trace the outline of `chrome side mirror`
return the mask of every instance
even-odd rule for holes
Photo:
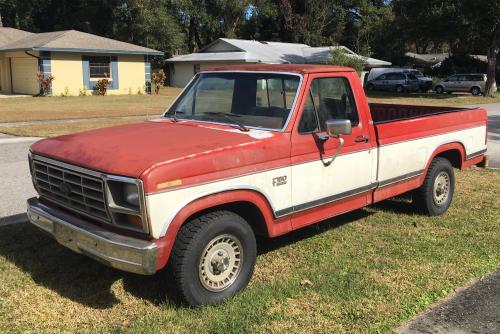
[[[348,135],[352,133],[352,128],[351,121],[346,119],[331,119],[326,121],[326,131],[329,137],[337,137],[340,135]]]

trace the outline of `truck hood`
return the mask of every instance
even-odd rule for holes
[[[110,174],[145,178],[152,174],[163,178],[188,177],[203,173],[213,173],[232,168],[269,161],[269,152],[277,147],[273,144],[287,141],[279,141],[278,137],[288,136],[284,133],[255,130],[244,132],[228,126],[191,122],[175,122],[165,119],[100,129],[46,139],[37,142],[31,146],[31,152],[68,163]],[[273,155],[273,159],[279,159],[290,155],[288,149],[278,149],[279,153]],[[158,169],[163,170],[159,174]]]

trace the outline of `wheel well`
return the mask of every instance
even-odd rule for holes
[[[462,164],[462,159],[461,152],[457,149],[451,149],[453,150],[449,150],[442,152],[435,156],[435,158],[438,157],[442,157],[448,160],[454,168],[456,168],[460,169]]]
[[[268,232],[266,223],[263,215],[258,207],[252,203],[243,201],[237,201],[239,202],[234,202],[215,206],[205,209],[194,214],[184,221],[186,222],[192,219],[200,216],[210,212],[224,210],[230,211],[240,216],[247,221],[256,235],[264,236],[268,236]]]

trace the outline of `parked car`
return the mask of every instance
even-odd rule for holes
[[[419,83],[419,88],[421,92],[427,92],[431,89],[433,85],[433,81],[432,78],[426,76],[421,72],[417,70],[412,69],[407,71],[412,74],[418,79]]]
[[[378,90],[395,91],[399,93],[408,92],[413,92],[418,90],[420,85],[419,81],[415,75],[401,71],[397,72],[392,72],[383,74],[374,79],[367,82],[365,86],[366,90]]]
[[[27,213],[30,222],[54,237],[60,244],[115,268],[139,274],[154,274],[169,264],[176,290],[191,306],[222,302],[245,288],[253,273],[257,253],[256,234],[271,238],[412,190],[416,207],[430,216],[442,215],[451,205],[455,186],[454,168],[464,168],[484,162],[487,136],[487,113],[481,108],[433,107],[382,104],[368,104],[357,74],[353,69],[320,65],[240,65],[211,68],[198,73],[162,117],[148,121],[41,140],[31,146],[29,160],[32,179],[39,196],[29,199]],[[144,289],[148,289],[148,282],[143,280]]]
[[[367,76],[366,82],[374,79],[384,74],[392,72],[398,72],[400,71],[406,73],[410,73],[414,75],[418,79],[419,83],[419,87],[421,91],[426,92],[432,88],[433,81],[432,78],[425,76],[421,71],[414,69],[389,67],[387,68],[375,68],[371,69]],[[366,83],[365,86],[366,88]]]
[[[434,87],[435,93],[441,94],[445,92],[449,93],[456,92],[469,92],[474,95],[478,95],[484,93],[486,82],[487,76],[484,74],[456,74],[449,77],[437,83]]]

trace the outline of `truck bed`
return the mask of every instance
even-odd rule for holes
[[[392,104],[372,103],[369,104],[370,110],[374,124],[379,124],[396,121],[418,118],[419,117],[429,116],[447,113],[460,112],[469,110],[473,110],[469,108],[448,107],[430,106],[402,105]]]

